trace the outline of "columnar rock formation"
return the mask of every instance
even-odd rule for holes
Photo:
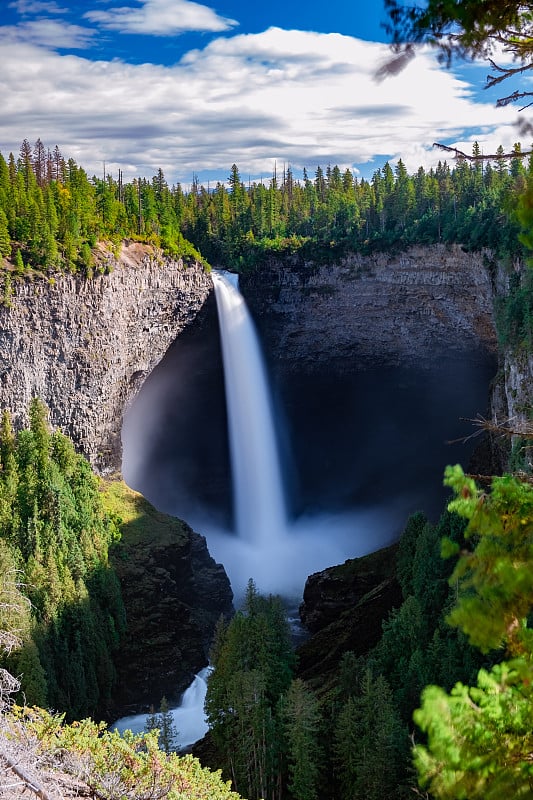
[[[121,464],[121,426],[124,412],[147,376],[182,330],[193,321],[211,289],[211,280],[200,265],[186,266],[180,261],[162,260],[151,248],[135,243],[124,243],[118,261],[109,253],[102,255],[106,273],[87,280],[77,276],[59,276],[49,281],[38,279],[15,284],[9,305],[0,306],[0,406],[11,410],[15,423],[23,425],[30,399],[36,395],[49,406],[51,423],[72,438],[78,449],[86,455],[94,467],[103,472],[119,469]]]

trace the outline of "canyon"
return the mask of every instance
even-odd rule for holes
[[[174,342],[198,326],[212,301],[212,278],[201,265],[173,261],[147,246],[125,241],[118,255],[104,250],[99,255],[100,273],[89,279],[70,275],[14,282],[12,295],[0,309],[0,405],[10,410],[16,427],[25,425],[28,403],[35,395],[48,405],[51,425],[66,433],[102,476],[120,473],[122,461],[121,432],[125,416],[146,380]],[[241,289],[255,318],[274,377],[294,373],[344,375],[375,367],[405,366],[430,371],[436,363],[463,364],[465,369],[488,358],[495,361],[498,350],[493,308],[496,286],[504,290],[504,271],[496,275],[488,254],[466,252],[459,246],[430,245],[392,254],[344,254],[330,263],[306,262],[295,256],[282,260],[270,257],[260,269],[241,277]],[[204,538],[188,528],[189,543],[173,550],[172,541],[154,557],[157,542],[141,549],[133,571],[152,574],[146,584],[152,599],[158,574],[178,588],[176,599],[152,608],[152,621],[173,626],[175,652],[184,651],[192,635],[195,655],[182,667],[164,669],[179,688],[204,663],[214,620],[212,598],[216,596],[228,614],[232,599],[227,581],[210,558]],[[500,356],[501,369],[492,391],[494,414],[526,418],[533,368],[530,359],[505,353]],[[388,576],[378,572],[369,596],[371,608],[384,615],[394,600],[387,595]],[[145,681],[122,698],[122,706],[134,711],[134,691],[140,703],[147,702],[150,690]],[[201,586],[193,601],[205,604],[205,614],[185,598],[187,586]],[[308,599],[307,615],[318,617],[321,592]],[[173,562],[183,563],[194,553],[184,572],[174,570]],[[133,589],[131,602],[142,608],[143,599]],[[189,602],[189,609],[174,614],[175,605]],[[178,575],[188,575],[180,589]]]
[[[69,436],[100,474],[121,470],[121,431],[124,415],[145,380],[180,333],[193,324],[212,291],[212,279],[201,265],[169,260],[144,244],[125,242],[117,259],[110,251],[102,257],[106,272],[90,279],[62,274],[49,281],[37,278],[14,283],[12,298],[0,307],[0,405],[10,410],[16,427],[26,422],[25,413],[32,396],[39,396],[50,409],[50,423]],[[396,364],[427,366],[460,353],[462,359],[473,360],[497,348],[493,314],[493,284],[482,253],[466,253],[458,246],[431,245],[396,254],[350,255],[327,265],[270,260],[263,268],[241,279],[241,288],[256,318],[269,359],[288,368],[312,372],[325,363],[332,371],[345,372],[371,365]],[[521,401],[516,396],[524,365],[512,366],[510,359],[505,373],[510,385],[506,397],[513,411]]]

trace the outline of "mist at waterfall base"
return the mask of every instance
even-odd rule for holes
[[[447,445],[472,433],[472,425],[463,421],[486,411],[489,382],[496,368],[491,359],[436,361],[434,369],[380,368],[333,374],[325,367],[317,368],[312,375],[285,370],[278,362],[268,362],[275,431],[281,456],[283,490],[288,512],[270,508],[260,514],[266,521],[265,531],[257,536],[246,535],[253,522],[238,520],[232,485],[227,410],[218,317],[214,298],[210,298],[200,319],[180,336],[150,376],[126,416],[123,429],[123,474],[128,484],[142,493],[159,509],[182,518],[207,538],[209,552],[227,569],[237,601],[251,576],[260,591],[278,593],[291,598],[300,597],[308,574],[375,550],[397,539],[409,514],[422,509],[434,520],[442,512],[447,494],[441,483],[446,463],[467,463],[474,443]],[[247,400],[231,425],[263,424],[265,409],[247,405]],[[251,513],[257,515],[262,500],[251,501]],[[246,469],[237,479],[244,492],[247,476]],[[252,479],[256,467],[247,467]]]

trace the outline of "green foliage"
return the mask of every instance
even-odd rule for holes
[[[508,293],[497,298],[495,303],[497,327],[500,341],[503,346],[523,347],[528,353],[533,347],[533,267],[529,266],[524,272],[513,272],[509,279]]]
[[[405,599],[414,592],[413,579],[413,566],[419,537],[428,523],[426,516],[421,512],[417,512],[409,517],[408,521],[400,539],[398,550],[396,574],[402,590],[403,597]]]
[[[335,730],[335,755],[337,774],[343,797],[353,800],[380,800],[384,797],[397,797],[401,795],[401,783],[404,778],[404,766],[408,740],[407,733],[400,720],[389,685],[382,675],[373,678],[371,671],[366,668],[361,675],[357,691],[354,687],[337,712]]]
[[[437,797],[446,799],[493,800],[503,797],[531,797],[531,731],[533,727],[533,695],[532,634],[528,622],[533,605],[532,567],[533,487],[508,476],[493,479],[490,493],[481,490],[457,466],[447,468],[446,481],[454,490],[456,497],[449,506],[469,522],[464,536],[473,543],[473,549],[461,552],[451,578],[458,591],[457,601],[449,616],[452,625],[460,627],[474,644],[484,651],[498,647],[510,655],[512,659],[478,672],[476,687],[457,683],[449,695],[437,686],[430,686],[423,692],[421,708],[415,712],[415,720],[427,736],[427,746],[419,745],[415,748],[415,761],[421,785]]]
[[[65,726],[62,717],[52,715],[38,708],[15,708],[13,714],[6,718],[10,737],[18,742],[36,741],[40,758],[66,772],[70,772],[87,786],[90,795],[104,800],[161,798],[172,800],[239,800],[239,796],[220,778],[219,773],[212,773],[201,766],[198,760],[189,755],[180,757],[173,753],[166,753],[158,747],[157,736],[154,732],[135,736],[129,730],[122,735],[88,719]]]
[[[72,442],[57,432],[50,433],[45,406],[35,398],[29,408],[30,427],[14,436],[8,414],[4,412],[0,426],[0,543],[23,576],[32,609],[30,620],[23,628],[21,649],[9,658],[17,674],[22,674],[22,690],[29,701],[44,704],[66,711],[69,718],[97,712],[104,713],[110,702],[115,678],[112,656],[126,623],[119,584],[108,563],[108,549],[119,535],[116,526],[103,509],[98,482],[87,462],[75,453]]]
[[[392,612],[383,624],[383,634],[368,662],[375,674],[383,674],[392,690],[395,702],[403,720],[408,723],[417,704],[422,689],[427,683],[435,681],[443,682],[448,686],[458,679],[469,680],[481,663],[462,634],[449,628],[445,620],[456,594],[449,583],[454,563],[441,559],[441,542],[444,537],[455,549],[464,542],[463,535],[466,524],[456,513],[445,512],[436,525],[430,524],[422,513],[417,513],[410,517],[398,545],[397,572],[404,599],[402,604]]]
[[[146,721],[146,729],[148,732],[153,731],[157,731],[159,745],[163,751],[167,754],[177,749],[178,733],[173,721],[172,713],[169,708],[167,700],[164,696],[161,700],[159,713],[156,713],[152,705]]]
[[[465,476],[458,465],[446,469],[446,484],[454,488],[457,496],[449,507],[469,521],[464,536],[475,539],[475,549],[460,558],[450,579],[458,585],[459,600],[449,616],[449,622],[464,631],[472,643],[484,652],[504,646],[514,655],[533,651],[533,635],[524,622],[533,606],[533,572],[531,565],[533,554],[533,489],[509,476],[493,479],[490,496],[477,488],[473,480]]]
[[[452,169],[444,162],[427,172],[422,168],[410,176],[401,160],[393,167],[387,163],[375,172],[370,181],[356,178],[350,170],[340,171],[338,167],[317,168],[314,182],[304,169],[303,181],[296,180],[290,168],[264,182],[243,185],[237,165],[232,165],[226,188],[221,182],[211,191],[195,182],[186,195],[179,184],[170,189],[161,170],[150,180],[142,177],[124,185],[121,177],[89,178],[73,159],[65,161],[59,151],[50,154],[44,171],[27,141],[18,162],[11,156],[8,166],[0,153],[0,252],[21,252],[22,263],[39,272],[68,271],[90,275],[99,270],[93,249],[97,241],[116,242],[128,238],[150,243],[177,258],[207,264],[206,260],[242,271],[257,268],[272,256],[282,255],[302,264],[344,254],[345,250],[364,252],[404,248],[414,243],[458,242],[468,249],[490,248],[495,252],[513,257],[522,252],[516,237],[527,205],[527,198],[518,202],[529,180],[518,160],[495,159],[494,168],[460,162]],[[522,247],[529,246],[523,236]]]
[[[413,772],[410,757],[409,733],[413,712],[420,701],[420,693],[428,683],[440,682],[449,688],[458,680],[470,680],[480,667],[481,660],[461,632],[449,627],[445,621],[455,599],[456,587],[448,584],[456,560],[443,561],[440,554],[442,537],[446,537],[455,552],[465,545],[464,534],[466,523],[456,512],[445,512],[436,524],[431,524],[423,514],[417,513],[410,517],[397,547],[397,577],[402,590],[403,601],[384,622],[381,640],[373,650],[364,656],[345,653],[340,664],[337,685],[337,694],[326,716],[329,733],[324,737],[334,745],[326,757],[333,764],[337,796],[365,800],[370,797],[403,799],[412,795]]]
[[[5,213],[1,207],[0,209],[0,257],[10,255],[11,251],[11,245],[7,217]]]
[[[468,59],[493,57],[498,61],[494,53],[503,48],[504,52],[513,54],[509,64],[492,64],[492,73],[487,76],[485,85],[491,87],[510,77],[526,73],[532,66],[533,43],[531,36],[531,24],[533,9],[531,2],[516,3],[512,0],[469,0],[427,0],[422,4],[405,4],[396,0],[384,0],[390,20],[387,30],[399,54],[383,72],[395,73],[412,54],[414,44],[428,43],[437,48],[443,61],[449,65],[454,56]],[[503,106],[530,96],[530,91],[515,90],[510,95],[499,99],[497,105]]]
[[[250,580],[243,611],[238,612],[229,624],[219,621],[211,655],[211,660],[214,668],[208,679],[206,702],[206,712],[213,739],[219,751],[226,772],[236,789],[250,798],[271,798],[283,774],[284,736],[283,698],[291,685],[294,656],[290,642],[288,626],[279,597],[266,598],[258,594]]]
[[[98,268],[93,248],[98,241],[115,242],[125,238],[135,238],[161,248],[170,255],[189,261],[204,262],[195,247],[185,239],[180,228],[181,212],[181,189],[169,190],[161,170],[151,183],[145,178],[123,186],[121,172],[117,182],[109,175],[103,180],[96,177],[89,179],[84,170],[72,159],[65,160],[58,148],[47,154],[40,139],[32,150],[28,141],[24,140],[18,161],[10,154],[9,167],[0,153],[0,257],[12,254],[15,274],[23,275],[27,265],[35,272],[47,274],[59,271],[77,273],[91,277]]]
[[[318,701],[300,678],[292,681],[282,706],[282,712],[285,723],[285,735],[287,743],[287,756],[289,775],[288,788],[294,800],[314,800],[319,797],[318,786],[322,757],[322,749],[320,745],[320,732],[321,716]]]
[[[471,800],[498,800],[503,797],[515,798],[531,796],[531,754],[533,746],[533,702],[531,665],[521,659],[496,665],[490,672],[483,670],[478,673],[477,686],[456,685],[449,695],[437,686],[430,686],[423,692],[421,709],[415,711],[414,720],[428,736],[429,747],[417,746],[414,751],[415,763],[423,786],[428,788],[433,795],[444,800],[467,797]]]

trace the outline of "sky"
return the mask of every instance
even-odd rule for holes
[[[488,66],[464,64],[447,69],[439,64],[434,53],[423,49],[400,74],[379,81],[375,74],[389,56],[382,0],[216,0],[211,4],[181,0],[0,0],[0,153],[18,155],[22,139],[41,140],[51,151],[57,144],[66,158],[71,157],[91,175],[123,173],[125,179],[153,176],[161,167],[169,184],[180,182],[187,187],[195,175],[202,184],[226,180],[235,162],[244,181],[266,179],[289,164],[297,178],[305,166],[312,177],[318,165],[351,168],[357,176],[368,178],[388,160],[394,164],[401,158],[410,172],[435,165],[444,155],[432,145],[436,141],[470,152],[476,139],[485,153],[494,152],[500,143],[507,151],[520,137],[517,129],[518,109],[511,107],[496,109],[494,97],[481,89]]]

